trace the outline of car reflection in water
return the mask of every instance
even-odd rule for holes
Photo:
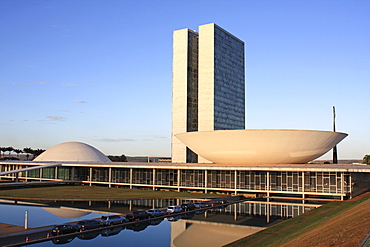
[[[69,243],[74,240],[76,236],[65,236],[67,237],[63,237],[57,238],[52,240],[53,244],[65,244]]]
[[[131,224],[126,226],[126,229],[132,230],[137,232],[140,231],[144,230],[150,225],[150,221],[140,222],[139,220],[137,223]]]
[[[82,240],[90,240],[95,238],[100,235],[100,231],[92,231],[94,232],[90,232],[82,233],[78,235],[77,234],[77,238],[81,239]]]
[[[119,226],[117,227],[105,229],[101,231],[101,236],[106,237],[107,237],[119,234],[124,228],[125,230],[125,227],[123,226]]]
[[[180,215],[176,215],[178,216],[171,216],[167,217],[167,220],[170,221],[174,222],[177,221],[183,217]]]
[[[183,215],[182,214],[182,219],[192,219],[195,215],[195,213],[193,212],[191,213],[187,213]]]
[[[196,215],[200,215],[204,214],[207,210],[197,210],[195,213]]]
[[[152,220],[150,221],[150,225],[154,225],[152,226],[159,225],[163,220],[163,218],[160,219],[154,220]]]

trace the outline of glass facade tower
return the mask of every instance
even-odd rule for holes
[[[212,23],[199,26],[199,33],[188,29],[175,30],[174,34],[173,49],[173,68],[172,123],[172,162],[177,163],[208,163],[209,161],[199,157],[183,144],[175,137],[176,134],[193,131],[203,131],[237,129],[245,129],[245,83],[244,60],[244,42],[240,40],[215,24]]]

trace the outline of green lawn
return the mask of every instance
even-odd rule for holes
[[[0,187],[0,198],[16,198],[39,199],[61,199],[68,200],[72,199],[85,200],[100,200],[115,199],[119,200],[124,199],[137,199],[146,198],[150,199],[161,198],[182,198],[186,197],[197,198],[202,198],[221,197],[221,195],[198,193],[193,193],[169,191],[163,191],[143,190],[135,189],[113,188],[95,186],[69,185],[64,185],[52,186],[47,186],[17,187]]]
[[[258,247],[269,246],[280,246],[298,237],[304,233],[316,227],[337,216],[338,216],[362,202],[370,199],[370,194],[356,201],[341,201],[331,202],[321,207],[283,222],[253,235],[242,239],[226,246],[228,247],[241,246],[247,246],[249,247],[254,246]]]

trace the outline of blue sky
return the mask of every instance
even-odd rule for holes
[[[54,0],[1,0],[0,5],[0,91],[1,95],[0,146],[27,147],[46,149],[65,141],[81,141],[94,146],[106,154],[147,155],[170,155],[171,117],[172,31],[184,28],[197,29],[199,25],[214,22],[245,42],[246,64],[246,79],[247,129],[299,129],[332,130],[332,105],[337,107],[337,131],[350,133],[338,146],[339,158],[361,158],[366,154],[370,154],[370,116],[369,108],[370,78],[370,1],[365,0],[339,1],[330,0],[290,1],[242,1],[198,0],[176,1]],[[322,158],[331,158],[329,153]]]

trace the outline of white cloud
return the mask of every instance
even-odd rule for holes
[[[87,102],[82,100],[77,100],[74,102],[79,103],[85,104],[86,103],[87,105]]]
[[[36,84],[48,84],[48,82],[33,82]]]

